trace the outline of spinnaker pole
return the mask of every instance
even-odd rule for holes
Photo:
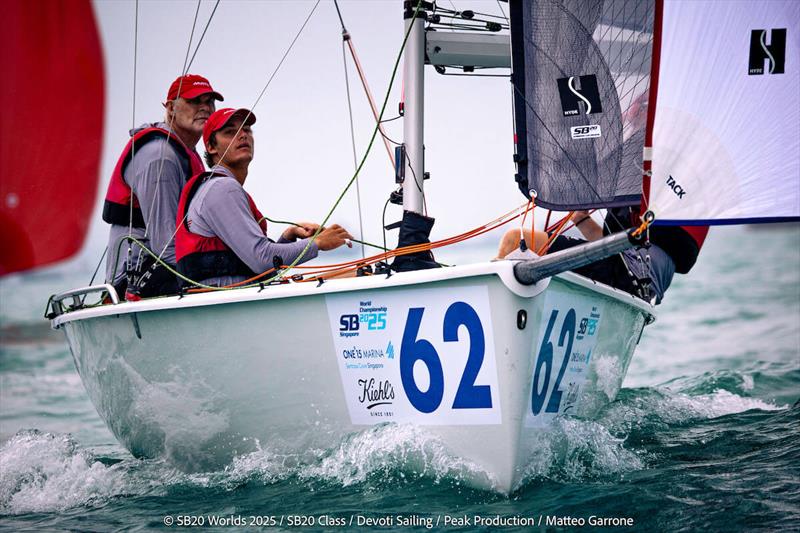
[[[635,246],[642,246],[645,242],[645,234],[636,235],[636,229],[630,229],[624,232],[615,233],[602,239],[549,254],[545,256],[531,260],[521,261],[514,265],[514,277],[521,283],[525,285],[531,285],[541,280],[569,270],[573,270],[616,254]]]

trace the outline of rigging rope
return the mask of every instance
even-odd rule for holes
[[[136,86],[138,54],[138,0],[135,1],[134,33],[134,54],[133,77],[132,119],[131,132],[131,141],[133,138],[133,131],[135,127]],[[132,236],[133,220],[133,199],[131,196],[129,208],[129,220],[128,235]],[[126,268],[130,269],[131,265],[131,257],[132,249],[130,243],[127,250],[126,263]],[[135,143],[131,142],[131,162],[135,156]],[[119,250],[114,258],[118,260]]]
[[[357,153],[354,130],[354,125],[349,84],[349,76],[347,68],[345,45],[348,38],[348,34],[343,21],[337,0],[333,0],[342,26],[342,33],[343,37],[342,46],[342,55],[349,121],[354,168],[357,168],[358,162]],[[359,180],[357,178],[356,186],[358,213],[359,222],[360,238],[363,239],[364,235],[362,209]],[[362,241],[361,246],[362,258],[366,257],[365,247]]]
[[[321,0],[317,0],[295,36],[267,81],[264,87],[254,102],[249,108],[248,112],[241,124],[234,137],[238,136],[244,126],[255,108],[265,93],[297,41],[311,18],[316,10]],[[226,148],[217,164],[221,164],[225,157],[228,149]]]
[[[202,43],[207,30],[210,25],[220,1],[221,0],[217,0],[214,6],[196,46],[191,59],[188,63],[184,62],[184,66],[182,70],[176,100],[180,97],[183,81],[183,77],[187,75],[189,69]],[[192,44],[193,37],[196,25],[201,0],[198,0],[198,3],[187,49],[187,57]],[[163,152],[167,143],[165,141],[161,147],[159,171],[157,183],[160,183],[164,162]],[[153,213],[153,206],[160,189],[156,187],[156,191],[151,202],[150,213],[145,230],[145,238],[147,235],[150,219]],[[173,234],[167,241],[158,256],[160,259],[166,251],[173,239],[175,234]],[[174,118],[174,113],[170,118],[168,125],[168,131],[172,133],[172,125]],[[194,150],[194,146],[189,148]]]
[[[376,121],[379,125],[381,135],[384,136],[384,145],[386,150],[393,171],[395,167],[394,153],[386,141],[385,133],[382,126],[382,122],[379,118],[377,110],[371,90],[370,90],[362,67],[350,35],[344,24],[337,0],[333,0],[341,24],[342,30],[343,43],[346,43],[349,50],[369,103],[371,110]]]
[[[321,273],[311,279],[302,281],[316,281],[326,274],[331,278],[357,269],[362,266],[387,260],[393,257],[439,248],[468,240],[498,228],[526,214],[531,210],[530,201],[483,225],[458,235],[437,241],[390,250],[383,248],[385,252],[363,259],[358,259],[336,264],[305,266],[293,266],[301,270],[313,270],[310,274]],[[253,287],[274,281],[275,277],[249,286],[259,279],[276,271],[272,268],[240,282],[221,287],[209,286],[190,279],[177,271],[159,257],[140,240],[132,236],[124,236],[117,245],[119,249],[125,240],[140,247],[142,251],[149,255],[166,270],[187,283],[203,290],[189,289],[190,293]],[[274,223],[294,224],[289,221],[275,220],[262,217]],[[369,243],[364,243],[380,249],[382,247]],[[280,269],[286,269],[288,265],[281,265]]]
[[[204,29],[199,40],[191,59],[187,65],[184,70],[183,75],[186,75],[193,62],[205,35],[208,29],[220,2],[220,0],[217,0],[214,6]],[[191,45],[191,39],[190,42]]]
[[[187,65],[189,57],[189,53],[191,50],[191,46],[198,16],[201,3],[201,0],[198,0],[195,14],[190,35],[189,44],[187,48],[183,66],[181,70],[182,75],[185,75],[187,71]],[[179,87],[178,94],[180,94],[180,85]],[[182,79],[181,82],[182,85]]]
[[[156,185],[155,190],[150,202],[148,218],[145,224],[143,239],[147,239],[151,225],[156,199],[158,198],[161,188],[157,185],[160,184],[164,166],[164,150],[169,141],[167,140],[161,144],[159,156],[159,167],[155,181]],[[191,62],[187,62],[192,47],[192,43],[200,8],[201,0],[198,0],[188,44],[178,86],[176,101],[180,98],[183,82],[183,78],[187,73],[190,66]],[[201,44],[206,31],[210,24],[220,0],[217,1],[207,22],[204,31],[195,48],[195,51],[192,57],[193,61]],[[172,126],[174,118],[174,113],[169,116],[167,127],[167,131],[171,134],[173,134]],[[143,259],[141,253],[137,259],[136,272],[141,268]],[[158,254],[160,259],[173,239],[169,239],[165,244],[163,250]],[[132,207],[133,203],[131,200],[131,226],[129,229],[129,237],[132,233]],[[132,154],[131,163],[133,160],[134,148],[132,144]],[[131,128],[135,130],[135,122]]]
[[[268,79],[264,87],[248,111],[234,137],[238,136],[248,119],[253,110],[257,105],[263,96],[298,39],[312,16],[316,10],[321,0],[317,0],[292,41],[274,70]],[[172,242],[181,226],[183,225],[186,219],[186,214],[180,222],[176,224],[176,228],[168,242]],[[218,161],[217,165],[221,164],[225,157],[230,146],[230,144]],[[314,237],[319,234],[317,232]],[[308,247],[302,252],[304,253]]]
[[[502,13],[502,18],[504,18],[505,19],[507,23],[509,23],[509,19],[501,5],[500,0],[497,0],[498,8],[499,8],[501,13]]]
[[[340,194],[316,231],[309,239],[305,247],[291,264],[286,266],[286,271],[295,267],[306,254],[311,245],[327,223],[358,176],[371,150],[381,126],[381,121],[386,108],[401,59],[413,25],[409,25],[404,37],[402,44],[395,61],[389,83],[380,112],[376,118],[376,123],[365,152],[355,172]],[[252,110],[261,98],[288,54],[292,48],[319,4],[320,0],[317,0],[314,6],[270,78],[253,105],[250,109]],[[422,4],[422,0],[418,0],[413,15],[415,19]],[[269,282],[279,277],[279,273],[264,281]],[[185,221],[185,216],[176,227],[176,232]],[[228,290],[226,287],[211,288],[211,290]],[[237,135],[246,122],[247,116],[238,130]],[[181,278],[198,286],[200,284]],[[159,257],[159,264],[164,264]],[[225,152],[220,160],[224,160]]]
[[[287,271],[296,266],[305,255],[314,240],[319,234],[334,212],[358,176],[368,157],[381,126],[381,120],[386,108],[401,59],[413,25],[409,25],[405,33],[401,47],[397,55],[383,103],[366,150],[355,172],[321,223],[314,235],[309,240],[306,246],[292,263],[287,266]],[[418,0],[412,17],[416,18],[422,4],[422,0]],[[277,274],[266,281],[270,281],[280,276]]]
[[[294,281],[301,282],[317,281],[340,276],[355,271],[364,266],[385,261],[394,257],[420,252],[451,245],[473,238],[493,230],[514,220],[530,211],[529,203],[520,206],[488,223],[458,235],[437,241],[395,249],[363,259],[358,259],[336,264],[307,266],[301,265],[292,267],[299,270],[311,270],[305,275],[313,277],[302,279],[295,276],[289,278]],[[274,267],[249,279],[219,288],[226,289],[254,287],[274,280],[277,276],[259,284],[247,285],[258,279],[275,271]],[[187,292],[193,293],[209,291],[198,289],[191,289]],[[289,265],[281,265],[280,270],[286,269]],[[289,281],[284,276],[281,281]]]

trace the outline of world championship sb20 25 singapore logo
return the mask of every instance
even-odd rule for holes
[[[357,337],[364,333],[375,332],[385,330],[388,324],[388,310],[386,306],[374,305],[372,300],[359,301],[358,313],[342,314],[339,319],[339,333],[340,337]]]
[[[347,369],[362,369],[375,370],[384,368],[384,360],[395,358],[395,350],[390,339],[384,348],[385,336],[385,331],[388,325],[388,310],[386,306],[376,304],[371,300],[359,301],[358,312],[341,314],[339,318],[338,328],[340,337],[351,338],[356,337],[367,343],[366,345],[354,339],[354,344],[343,348],[341,353]]]

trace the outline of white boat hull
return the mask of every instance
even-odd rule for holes
[[[476,486],[508,493],[516,487],[535,450],[535,433],[545,431],[554,417],[567,414],[590,418],[616,397],[644,325],[652,319],[652,306],[625,294],[568,273],[526,288],[514,280],[509,261],[394,275],[331,281],[322,285],[296,284],[150,300],[75,311],[55,317],[52,325],[64,329],[78,370],[93,403],[118,440],[137,457],[165,457],[186,471],[219,468],[236,456],[263,447],[301,456],[309,449],[327,449],[352,434],[382,423],[414,424],[439,439],[448,451],[474,465],[469,481]]]

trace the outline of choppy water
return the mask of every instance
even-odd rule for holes
[[[205,530],[231,530],[208,526],[210,517],[283,516],[282,524],[269,530],[335,530],[334,521],[359,516],[392,520],[389,530],[426,529],[428,519],[444,530],[444,516],[498,517],[508,523],[519,517],[630,517],[636,530],[677,531],[800,530],[800,228],[792,226],[771,231],[730,228],[713,229],[698,265],[690,276],[677,278],[660,310],[658,322],[646,330],[619,397],[594,421],[563,419],[551,433],[541,438],[540,452],[528,467],[525,485],[509,497],[467,488],[461,478],[470,467],[422,431],[407,426],[384,426],[363,431],[302,458],[278,455],[267,448],[239,458],[225,470],[188,475],[160,461],[137,461],[115,442],[86,396],[61,333],[50,331],[41,316],[48,293],[85,283],[87,275],[61,272],[3,279],[0,290],[0,529],[14,531],[38,529],[94,531],[164,529],[164,516],[192,515],[205,517]],[[463,530],[528,530],[502,525],[469,526]],[[290,527],[289,515],[304,515],[300,523],[316,522],[313,528]]]

